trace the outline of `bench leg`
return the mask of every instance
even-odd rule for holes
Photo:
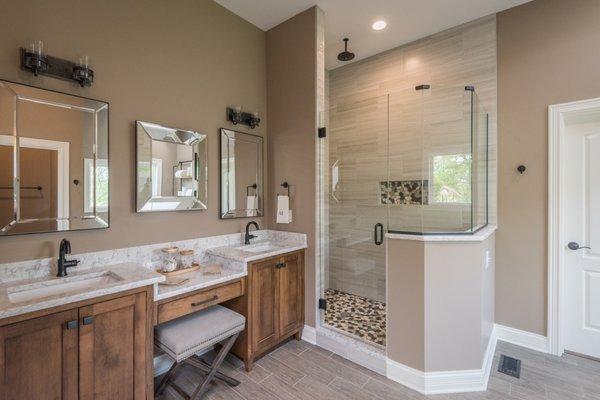
[[[207,374],[211,371],[211,366],[205,362],[201,358],[196,355],[192,356],[184,361],[189,364],[203,372],[203,373]],[[218,379],[232,386],[236,386],[240,384],[239,381],[229,376],[224,374],[219,371],[215,372],[215,379]]]
[[[176,370],[180,365],[176,360],[171,367],[165,374],[158,385],[155,390],[155,395],[161,395],[164,390],[167,384],[173,375]]]
[[[204,393],[207,390],[208,386],[216,374],[218,369],[224,360],[227,354],[233,345],[237,338],[239,333],[229,338],[224,346],[220,350],[212,364],[210,368],[210,371],[199,386],[194,391],[190,397],[191,400],[198,400]]]

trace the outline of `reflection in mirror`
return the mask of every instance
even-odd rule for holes
[[[206,135],[191,131],[176,129],[148,122],[137,121],[136,125],[137,151],[137,212],[144,212],[194,210],[205,210],[207,202],[207,158]]]
[[[0,81],[0,235],[10,235],[45,232],[105,228],[109,226],[109,200],[108,103],[4,81]]]
[[[263,216],[263,137],[225,129],[221,129],[221,218],[235,218]]]

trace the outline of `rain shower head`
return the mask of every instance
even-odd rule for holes
[[[342,52],[338,54],[338,60],[341,61],[345,62],[354,59],[355,55],[354,53],[348,51],[348,43],[349,39],[348,38],[344,38],[343,40],[345,44],[345,50]]]

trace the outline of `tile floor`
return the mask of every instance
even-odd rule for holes
[[[252,372],[246,373],[238,360],[233,357],[229,358],[222,369],[242,382],[238,387],[231,388],[221,383],[213,383],[205,399],[254,400],[414,400],[422,399],[455,400],[571,400],[575,399],[600,400],[600,363],[569,355],[557,357],[537,352],[499,341],[487,392],[425,396],[337,356],[328,351],[304,342],[290,341],[258,361]],[[499,354],[505,354],[522,360],[521,378],[517,379],[497,373]],[[176,380],[189,391],[200,377],[193,369],[186,367]],[[169,387],[158,399],[165,400],[180,399]]]
[[[361,339],[383,346],[385,346],[386,332],[386,304],[381,302],[355,295],[332,289],[325,289],[325,295],[327,302],[327,308],[324,319],[325,324],[348,333]]]

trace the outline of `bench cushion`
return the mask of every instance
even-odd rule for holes
[[[179,362],[198,352],[210,347],[242,331],[245,326],[245,317],[220,305],[216,305],[204,310],[181,317],[159,325],[155,329],[155,344],[173,358]]]

